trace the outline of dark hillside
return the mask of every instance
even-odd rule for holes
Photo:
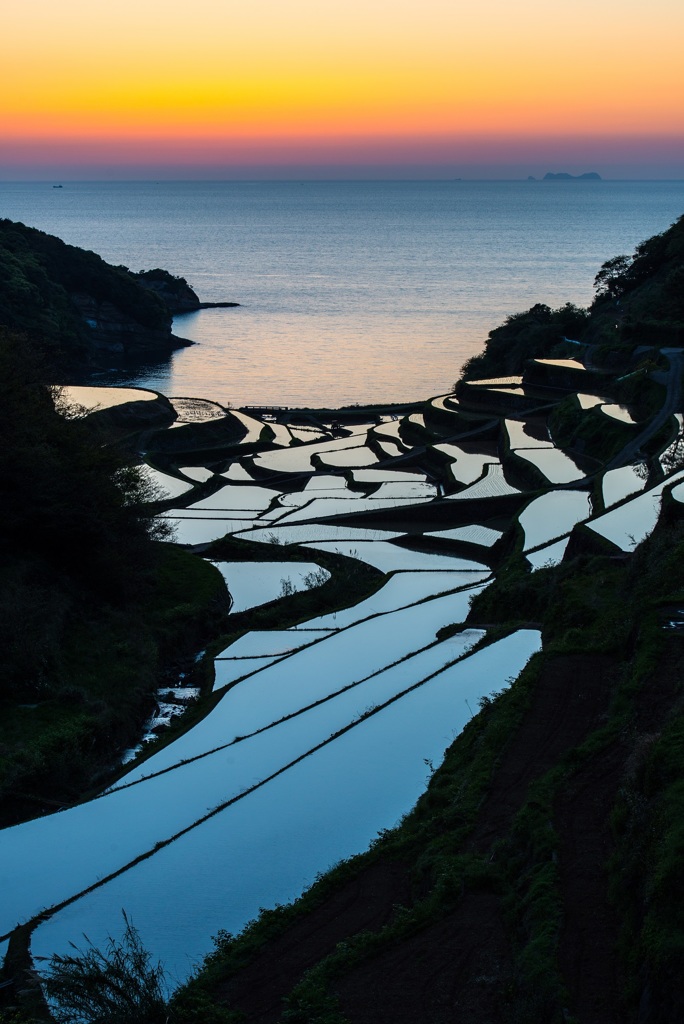
[[[0,824],[7,824],[75,800],[113,765],[123,747],[138,739],[141,724],[155,706],[154,691],[200,647],[206,633],[224,616],[229,599],[221,576],[204,561],[165,546],[148,508],[155,495],[115,442],[136,428],[117,429],[117,414],[101,414],[94,423],[81,420],[77,411],[65,409],[57,391],[47,383],[123,356],[132,358],[150,350],[167,353],[178,343],[171,334],[171,312],[165,300],[123,267],[112,267],[94,253],[71,246],[46,233],[6,220],[0,220],[0,376],[3,392],[0,408],[0,477],[3,487],[0,520]],[[188,298],[187,282],[156,270],[168,296]]]
[[[639,343],[684,345],[684,216],[666,231],[642,242],[631,256],[618,256],[604,263],[596,279],[597,295],[591,311],[597,340],[625,345]]]
[[[640,346],[669,345],[680,346],[684,344],[684,216],[665,231],[641,243],[632,256],[620,255],[605,262],[595,278],[596,297],[589,310],[580,309],[569,303],[555,311],[543,304],[537,304],[527,311],[512,315],[490,333],[483,352],[469,360],[463,368],[463,379],[475,379],[521,373],[528,359],[535,358],[581,356],[587,344],[593,346],[593,361],[627,371],[632,353]],[[579,346],[567,344],[565,339],[585,343]]]
[[[51,368],[40,344],[24,336],[0,330],[0,372],[4,396],[0,406],[0,479],[4,488],[0,509],[0,763],[0,826],[78,799],[97,777],[114,765],[122,749],[136,740],[142,723],[155,706],[154,693],[173,668],[192,658],[205,636],[224,616],[229,601],[221,575],[201,560],[157,542],[159,531],[150,515],[148,502],[156,496],[140,474],[102,434],[94,435],[85,422],[60,406],[59,393],[43,383]]]
[[[16,331],[23,331],[40,340],[42,345],[61,366],[77,368],[92,364],[108,365],[124,357],[133,358],[150,351],[166,354],[183,342],[173,337],[171,331],[171,311],[161,295],[143,284],[124,267],[112,267],[94,253],[66,244],[54,236],[6,219],[0,221],[0,325]],[[177,289],[188,288],[185,282],[172,279]]]
[[[565,338],[577,339],[583,336],[588,324],[588,315],[586,311],[569,303],[559,309],[553,310],[545,304],[536,304],[527,311],[509,316],[504,323],[490,332],[484,351],[468,360],[462,371],[462,379],[481,379],[519,373],[528,359],[551,356],[562,345]]]

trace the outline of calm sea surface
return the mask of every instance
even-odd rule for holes
[[[338,405],[357,402],[421,400],[449,389],[465,359],[481,349],[488,332],[506,316],[540,301],[555,307],[569,300],[585,306],[591,299],[593,278],[602,262],[666,227],[684,211],[684,181],[672,182],[543,182],[67,183],[59,190],[46,183],[0,183],[0,215],[33,225],[135,270],[160,266],[187,278],[204,301],[240,301],[240,309],[209,310],[176,318],[175,332],[200,344],[177,352],[169,362],[147,366],[133,375],[114,372],[100,376],[101,383],[132,383],[175,395],[202,396],[233,404]]]

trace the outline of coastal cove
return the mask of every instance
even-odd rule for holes
[[[53,190],[50,183],[0,183],[0,214],[55,234],[71,244],[100,253],[107,262],[137,270],[159,267],[186,278],[204,301],[239,301],[240,308],[205,310],[175,318],[174,333],[199,343],[166,359],[99,376],[92,383],[138,386],[171,395],[196,396],[234,405],[339,406],[354,403],[417,402],[449,390],[466,360],[481,349],[484,337],[508,315],[542,301],[552,307],[571,301],[584,306],[590,301],[592,281],[607,253],[631,253],[636,243],[670,224],[684,207],[684,182],[671,182],[452,182],[340,182],[63,182],[63,189]]]

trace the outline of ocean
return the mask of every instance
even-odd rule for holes
[[[200,396],[231,404],[335,406],[357,403],[419,401],[450,389],[466,359],[481,350],[489,331],[509,315],[541,301],[555,307],[569,301],[585,306],[591,301],[593,278],[604,260],[631,251],[639,241],[668,227],[684,210],[684,182],[394,181],[390,182],[97,182],[0,183],[0,215],[35,226],[137,271],[159,266],[188,279],[203,301],[239,301],[239,308],[207,310],[175,318],[174,332],[199,344],[179,351],[166,362],[99,374],[96,381],[152,388],[171,396]]]

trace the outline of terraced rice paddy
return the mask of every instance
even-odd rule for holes
[[[205,482],[214,475],[212,471],[204,467],[199,466],[199,467],[192,466],[190,467],[179,467],[179,472],[190,479],[197,482]]]
[[[585,371],[585,366],[577,360],[573,359],[550,359],[540,358],[533,361],[540,365],[581,371]]]
[[[575,525],[587,519],[591,513],[591,503],[589,494],[583,491],[563,490],[555,490],[542,495],[531,502],[519,516],[519,521],[524,533],[524,550],[526,551],[569,533]]]
[[[488,498],[519,493],[518,489],[509,484],[504,475],[503,467],[498,463],[491,463],[486,465],[484,477],[468,487],[448,497],[455,499],[475,499]]]
[[[218,562],[216,565],[230,584],[230,590],[233,601],[230,611],[237,613],[270,602],[282,595],[283,590],[294,592],[321,585],[331,576],[328,571],[313,563],[268,561],[270,562]]]
[[[553,447],[547,448],[527,448],[517,450],[515,454],[529,462],[537,468],[550,483],[557,484],[576,481],[584,478],[584,473],[569,456]]]
[[[607,539],[624,551],[631,551],[653,531],[659,517],[663,491],[674,483],[679,482],[684,475],[684,470],[681,470],[658,485],[612,509],[601,516],[587,523],[588,527]]]
[[[287,525],[298,521],[353,514],[359,512],[385,510],[431,500],[427,496],[417,498],[407,497],[381,498],[357,496],[348,498],[325,498],[315,499],[303,506],[294,510],[290,510],[287,515]]]
[[[399,441],[401,424],[399,420],[391,420],[393,421],[383,423],[374,428],[374,434],[377,436],[381,436],[385,435],[391,439]]]
[[[587,410],[605,404],[606,399],[595,395],[581,393],[577,393],[577,398],[582,409]]]
[[[527,553],[526,557],[533,571],[542,568],[559,564],[562,560],[569,541],[569,537],[565,537],[558,541],[553,542],[535,550]]]
[[[246,429],[246,433],[242,440],[245,444],[257,443],[260,439],[265,425],[261,421],[243,413],[236,411],[231,414],[241,423],[241,425]]]
[[[485,471],[485,467],[491,464],[498,464],[497,456],[467,452],[455,444],[441,443],[435,445],[435,450],[440,451],[451,459],[450,471],[453,478],[458,484],[470,484],[479,479]]]
[[[324,431],[316,428],[294,427],[290,427],[290,432],[293,438],[302,442],[307,443],[320,438],[324,437]]]
[[[539,439],[529,432],[525,423],[515,420],[507,419],[505,422],[505,427],[508,437],[510,448],[515,450],[531,448],[538,449],[544,448],[553,449],[554,445],[548,438],[544,439]]]
[[[0,876],[14,879],[0,903],[0,936],[47,909],[31,943],[35,956],[63,952],[85,932],[97,944],[116,928],[124,906],[155,959],[162,959],[178,981],[189,975],[219,929],[237,931],[263,907],[294,898],[333,862],[364,849],[381,829],[391,828],[425,789],[428,763],[437,765],[483,695],[504,688],[541,644],[538,631],[520,630],[494,642],[466,622],[472,596],[487,585],[513,547],[524,550],[532,571],[562,561],[574,525],[582,522],[626,551],[655,527],[664,489],[675,483],[674,498],[684,502],[681,471],[642,494],[645,473],[637,463],[590,477],[582,487],[566,487],[584,476],[570,455],[553,446],[540,412],[531,424],[509,418],[510,395],[524,392],[522,377],[470,382],[471,390],[488,392],[486,418],[475,409],[471,422],[454,411],[468,406],[449,395],[433,400],[431,413],[452,413],[454,435],[431,433],[422,411],[396,417],[390,409],[352,427],[323,421],[302,427],[233,411],[247,431],[242,441],[198,466],[171,465],[171,475],[145,470],[177,503],[161,517],[176,528],[176,543],[191,545],[212,558],[211,542],[226,536],[258,543],[260,551],[218,563],[239,614],[278,597],[285,617],[292,592],[324,584],[315,551],[342,554],[379,569],[378,590],[362,599],[351,590],[338,607],[324,606],[306,618],[274,620],[274,628],[242,628],[217,639],[213,661],[216,704],[192,728],[133,764],[116,786],[93,801],[6,830],[0,854]],[[508,482],[502,464],[510,451],[534,464],[548,483],[531,492]],[[405,422],[426,431],[426,444],[407,453],[401,433]],[[607,511],[592,519],[590,489],[598,479]],[[455,556],[459,543],[480,546],[484,562]],[[606,399],[580,394],[582,408],[606,404]],[[203,486],[204,497],[191,503],[194,484]],[[207,496],[214,474],[224,485]]]
[[[372,465],[378,461],[378,456],[363,445],[358,447],[326,452],[319,454],[320,464],[325,467],[359,467]],[[395,448],[390,454],[396,454]]]
[[[313,522],[309,523],[288,525],[287,519],[283,524],[276,523],[267,528],[256,528],[236,534],[240,538],[274,545],[298,543],[304,544],[315,541],[360,541],[389,540],[403,535],[399,531],[379,530],[349,525],[337,525]]]
[[[308,620],[303,629],[341,629],[377,615],[410,607],[426,599],[450,592],[452,596],[451,609],[456,621],[465,621],[471,597],[485,585],[482,581],[483,574],[478,572],[468,573],[456,570],[436,571],[401,571],[392,575],[379,591],[353,606]],[[296,627],[297,631],[302,631],[301,627]]]
[[[145,478],[153,488],[158,489],[158,500],[165,500],[171,498],[175,498],[185,494],[189,494],[193,488],[194,484],[169,475],[153,468],[143,463],[141,470]]]
[[[37,955],[68,948],[69,936],[86,932],[95,943],[102,941],[105,921],[117,920],[122,898],[144,941],[178,977],[186,976],[207,947],[207,933],[222,927],[238,930],[264,906],[291,899],[337,858],[362,850],[382,828],[391,827],[425,787],[426,761],[437,765],[453,735],[465,724],[479,696],[506,685],[510,672],[517,672],[539,644],[538,632],[521,631],[449,667],[476,637],[471,634],[423,654],[412,670],[403,664],[374,679],[365,691],[342,695],[248,740],[112,794],[87,806],[97,813],[103,832],[89,822],[98,841],[79,864],[79,877],[92,877],[96,864],[117,862],[109,846],[123,820],[136,820],[152,804],[159,812],[117,851],[124,856],[181,826],[193,809],[203,815],[205,805],[226,806],[209,817],[203,817],[183,835],[57,914],[36,930],[32,946]],[[65,878],[53,876],[32,901],[54,902],[55,894],[68,891],[74,878],[70,867]],[[229,765],[232,782],[227,782],[219,765]],[[59,849],[59,834],[50,836],[52,851]],[[338,724],[344,722],[347,730],[333,738]],[[203,864],[204,871],[187,871],[188,865]],[[180,928],[170,927],[171,919],[184,923]],[[278,858],[271,856],[274,842],[278,844]]]
[[[234,463],[220,475],[226,479],[238,482],[250,482],[254,479],[245,467],[239,463]]]
[[[624,406],[613,404],[605,404],[601,406],[601,412],[613,419],[629,424],[634,424],[637,422],[632,416],[629,410]]]
[[[252,519],[226,517],[222,518],[197,517],[193,518],[188,518],[171,515],[165,515],[160,517],[173,528],[173,538],[178,544],[191,546],[208,544],[226,535],[243,531],[249,528],[253,523]]]
[[[449,556],[411,550],[385,541],[376,541],[366,542],[353,540],[344,542],[340,541],[317,542],[307,545],[315,549],[332,551],[359,559],[385,572],[427,570],[456,570],[489,572],[484,565]]]
[[[292,473],[311,472],[314,468],[311,461],[313,455],[322,455],[342,449],[350,449],[356,447],[364,447],[367,439],[366,430],[360,430],[335,440],[327,440],[299,446],[276,452],[268,452],[257,456],[254,461],[257,466],[275,473]]]
[[[605,473],[602,483],[602,490],[604,505],[608,508],[618,503],[630,495],[643,489],[647,470],[642,463],[618,468]]]
[[[512,375],[504,377],[473,380],[467,382],[469,386],[473,386],[491,388],[514,387],[520,387],[523,382],[523,377],[519,375]]]
[[[440,412],[453,414],[456,411],[451,404],[448,396],[445,396],[433,399],[431,403],[432,407]]]
[[[372,494],[373,500],[401,499],[403,502],[435,498],[437,494],[436,486],[427,482],[417,481],[412,482],[404,481],[384,481]]]
[[[425,475],[416,470],[410,471],[392,470],[384,468],[376,468],[367,470],[362,469],[354,470],[351,475],[353,479],[357,484],[366,485],[379,485],[383,483],[403,482],[410,483],[422,483],[426,481]]]
[[[107,409],[132,402],[157,400],[158,393],[142,389],[68,385],[61,388],[62,400],[66,403],[82,407],[90,412],[97,410]]]
[[[487,547],[491,547],[502,536],[502,532],[477,524],[467,526],[451,528],[446,530],[427,532],[425,536],[431,536],[448,540],[458,540]]]
[[[655,527],[660,511],[661,498],[659,491],[650,491],[619,506],[588,524],[589,528],[609,540],[623,551],[631,551],[649,535]]]
[[[280,492],[264,487],[245,485],[232,485],[228,484],[208,497],[201,500],[188,507],[188,511],[202,511],[249,510],[261,511],[267,509],[275,499],[280,496]]]
[[[223,419],[227,414],[227,410],[217,403],[201,399],[185,398],[171,398],[170,402],[178,417],[174,425],[189,423],[209,422]]]
[[[266,667],[278,659],[283,655],[273,655],[264,657],[240,658],[223,658],[215,660],[215,675],[213,691],[218,691]]]

